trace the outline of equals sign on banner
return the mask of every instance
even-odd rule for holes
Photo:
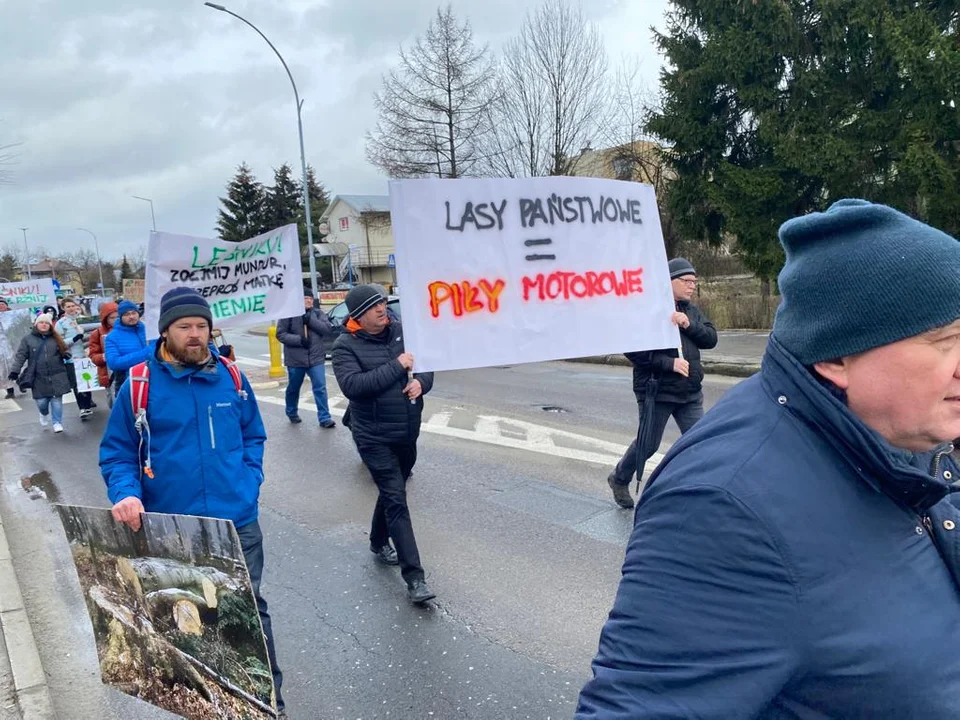
[[[542,253],[527,254],[525,258],[528,261],[551,260],[556,260],[556,254]],[[544,238],[540,239],[532,239],[524,241],[524,245],[529,248],[531,247],[544,246],[552,244],[552,240],[549,238]]]

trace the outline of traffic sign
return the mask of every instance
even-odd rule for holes
[[[395,268],[396,266],[395,254],[390,253],[392,254],[388,254],[388,260],[387,265],[391,268]]]
[[[53,278],[52,281],[53,286],[55,291],[59,291],[61,290],[61,286],[59,282],[56,278]]]

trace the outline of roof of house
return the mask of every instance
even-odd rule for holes
[[[389,195],[336,195],[330,202],[325,211],[321,217],[321,221],[329,218],[330,212],[339,199],[348,205],[355,211],[361,214],[368,212],[383,213],[390,213]]]
[[[79,272],[81,269],[67,262],[46,258],[42,261],[28,266],[31,272]]]

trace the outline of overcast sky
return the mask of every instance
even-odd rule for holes
[[[30,245],[55,253],[93,244],[77,227],[85,227],[97,234],[103,259],[112,259],[146,244],[150,223],[150,206],[130,195],[153,198],[158,230],[213,237],[219,198],[239,162],[248,162],[261,182],[272,182],[272,169],[286,161],[300,174],[294,100],[286,75],[267,45],[246,25],[195,0],[0,0],[0,45],[5,56],[0,81],[0,145],[19,141],[11,185],[0,185],[0,246],[23,242],[20,227],[27,226]],[[221,0],[223,4],[260,27],[286,58],[304,99],[303,117],[307,158],[331,193],[386,194],[386,179],[364,159],[364,132],[375,123],[372,94],[396,59],[398,47],[425,31],[438,0]],[[613,66],[622,56],[639,56],[645,81],[655,87],[661,61],[653,46],[649,26],[662,27],[667,0],[587,0],[586,13],[600,27]],[[536,7],[540,0],[452,0],[456,15],[471,19],[476,39],[496,50],[516,32],[526,12]]]

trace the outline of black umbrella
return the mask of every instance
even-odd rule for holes
[[[656,441],[654,435],[654,415],[656,398],[659,386],[659,374],[652,374],[645,383],[643,404],[636,445],[637,449],[637,491],[639,495],[644,469],[645,461],[656,451],[657,447],[651,447]]]

